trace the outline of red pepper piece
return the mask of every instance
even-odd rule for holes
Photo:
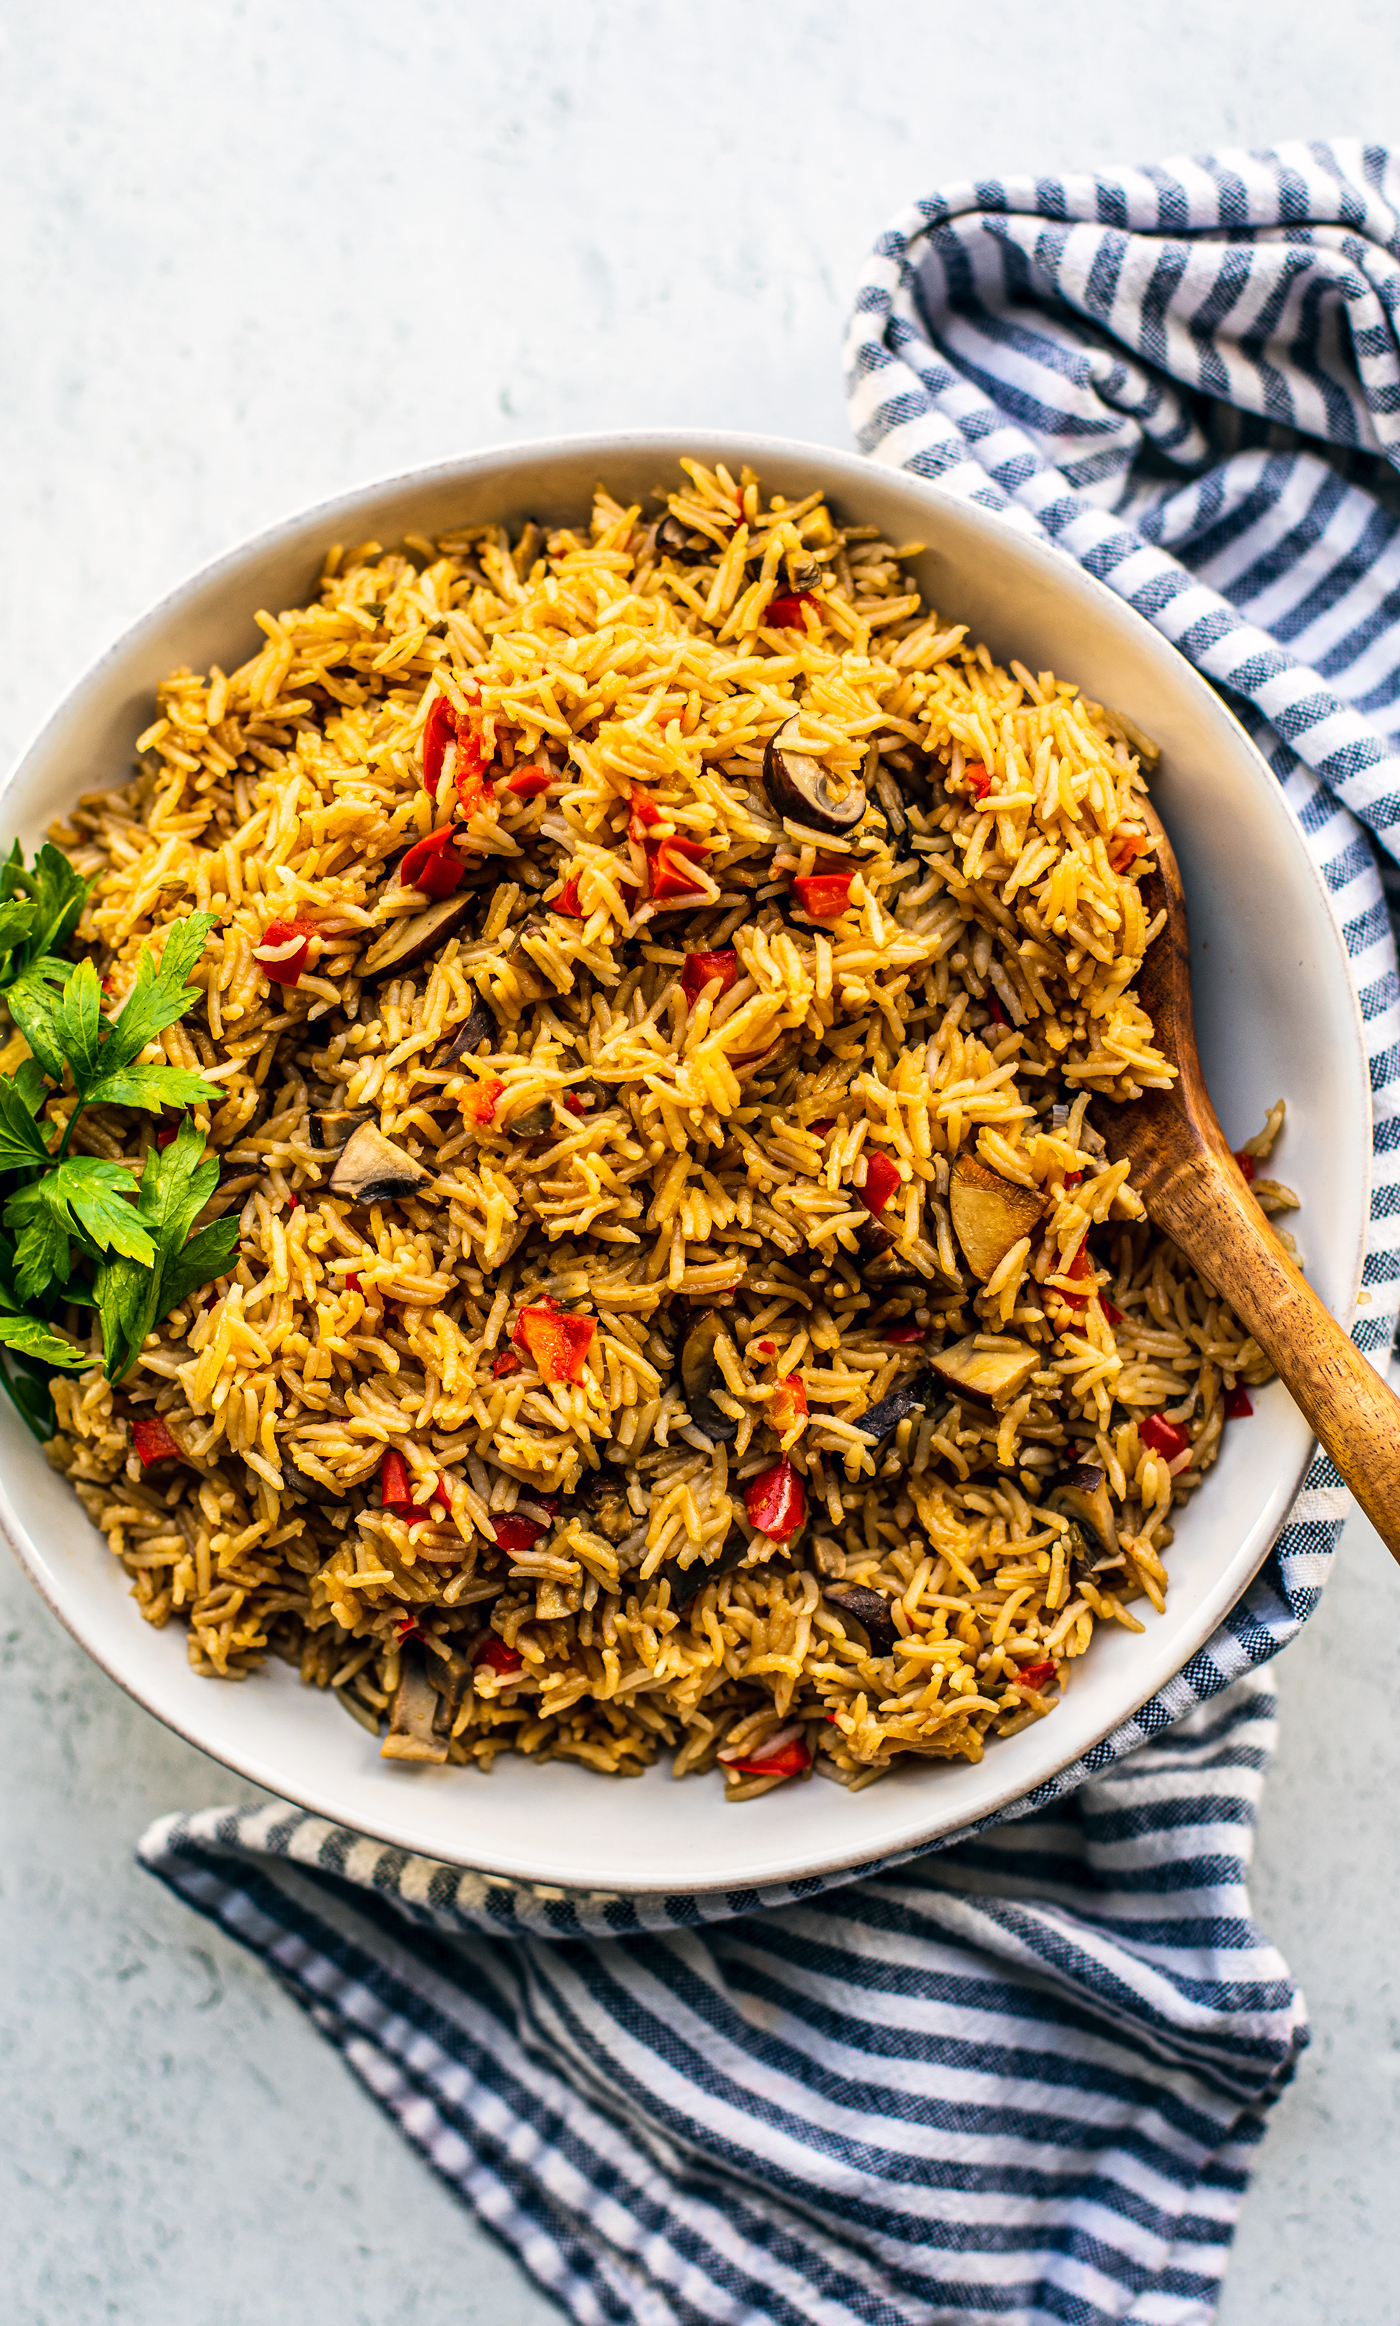
[[[877,1215],[885,1209],[896,1188],[901,1184],[899,1168],[887,1154],[878,1151],[869,1155],[864,1186],[856,1190],[859,1199],[873,1215]]]
[[[551,909],[567,917],[584,918],[579,895],[578,875],[571,873],[558,897],[551,900]]]
[[[732,949],[687,953],[681,981],[682,988],[692,1006],[698,999],[706,984],[719,978],[721,994],[729,991],[739,978],[738,954]]]
[[[396,1644],[401,1644],[409,1638],[422,1636],[417,1615],[409,1614],[395,1620],[393,1626]]]
[[[160,1124],[155,1133],[155,1144],[158,1150],[162,1150],[172,1143],[178,1134],[178,1124]]]
[[[682,897],[694,897],[702,893],[698,888],[690,867],[703,864],[708,848],[706,843],[678,837],[670,837],[646,844],[650,900],[659,903]]]
[[[1047,1660],[1022,1668],[1018,1675],[1019,1683],[1039,1690],[1054,1676],[1055,1668],[1053,1661]]]
[[[163,1418],[156,1416],[134,1418],[131,1425],[132,1443],[143,1468],[171,1459],[183,1461],[185,1456]]]
[[[745,1506],[751,1525],[759,1532],[776,1541],[787,1541],[800,1530],[806,1519],[805,1494],[801,1478],[790,1462],[785,1458],[748,1482],[745,1494]]]
[[[494,728],[492,720],[484,720],[480,731],[467,729],[459,722],[457,734],[457,751],[453,772],[455,785],[464,816],[469,819],[483,806],[491,791],[491,783],[484,773],[494,753]]]
[[[492,1632],[484,1638],[474,1652],[472,1660],[478,1666],[484,1665],[503,1677],[515,1673],[522,1669],[523,1659],[520,1653]]]
[[[583,1116],[586,1110],[582,1101],[576,1094],[569,1092],[564,1095],[563,1103],[567,1110],[576,1116]]]
[[[1103,1314],[1107,1322],[1111,1327],[1115,1327],[1122,1322],[1122,1315],[1111,1302],[1101,1298],[1101,1306]]]
[[[1008,1023],[1003,1007],[997,994],[994,990],[987,995],[987,1007],[992,1021],[999,1026],[1006,1027]]]
[[[381,1508],[393,1515],[411,1519],[419,1514],[413,1501],[408,1468],[403,1456],[395,1449],[386,1449],[381,1461],[380,1472]]]
[[[453,893],[459,887],[468,866],[454,849],[455,827],[445,827],[415,844],[404,856],[400,869],[402,885],[416,887],[431,900],[438,901]]]
[[[1234,1389],[1226,1393],[1224,1400],[1224,1410],[1227,1418],[1248,1418],[1253,1415],[1254,1409],[1248,1392],[1242,1384],[1237,1384]]]
[[[439,695],[433,701],[426,719],[423,738],[423,778],[425,787],[433,798],[437,797],[447,746],[456,740],[458,721],[456,712],[445,696]]]
[[[429,1498],[430,1505],[440,1506],[446,1517],[450,1519],[452,1511],[450,1482],[444,1473],[438,1473],[435,1489]]]
[[[979,762],[967,762],[964,768],[964,774],[968,787],[974,798],[979,804],[983,801],[991,787],[992,778],[986,766]]]
[[[462,1103],[462,1112],[481,1127],[489,1126],[493,1122],[500,1099],[506,1087],[502,1081],[492,1078],[477,1083],[474,1089],[465,1094]]]
[[[803,1773],[810,1765],[811,1757],[803,1743],[797,1739],[793,1739],[775,1754],[766,1759],[744,1760],[725,1764],[728,1769],[746,1775],[786,1777]]]
[[[1234,1158],[1243,1176],[1247,1183],[1252,1183],[1255,1176],[1256,1160],[1253,1155],[1242,1150],[1235,1153]]]
[[[633,787],[629,793],[630,810],[628,835],[631,840],[641,843],[645,842],[647,831],[655,827],[664,820],[662,811],[645,792]]]
[[[904,1345],[922,1343],[927,1337],[927,1329],[912,1322],[905,1322],[890,1327],[883,1335],[884,1342],[889,1345]]]
[[[492,1519],[497,1546],[512,1556],[530,1548],[547,1530],[543,1523],[520,1514],[510,1513]]]
[[[806,1420],[809,1411],[805,1387],[800,1374],[794,1373],[784,1378],[769,1403],[768,1419],[770,1427],[782,1437],[800,1420]]]
[[[500,1379],[521,1368],[521,1359],[512,1351],[507,1350],[499,1353],[493,1361],[491,1368],[493,1378]]]
[[[847,909],[854,870],[830,874],[817,874],[796,878],[793,884],[809,917],[819,921],[834,921]]]
[[[344,1279],[344,1286],[359,1293],[363,1293],[362,1281],[358,1272],[348,1272]]]
[[[1115,835],[1108,858],[1111,869],[1121,875],[1126,873],[1136,858],[1149,850],[1151,842],[1145,834],[1126,831]]]
[[[809,1126],[812,1132],[824,1138],[835,1126],[835,1118],[826,1118],[815,1122]]]
[[[816,603],[812,593],[804,592],[777,596],[770,600],[762,619],[768,626],[804,629],[803,606]]]
[[[507,779],[506,788],[519,798],[528,799],[543,795],[549,790],[552,779],[550,771],[545,767],[527,766],[515,770]]]
[[[1139,1421],[1138,1427],[1141,1440],[1153,1451],[1170,1462],[1188,1450],[1190,1441],[1185,1432],[1170,1423],[1160,1414],[1153,1414]]]
[[[510,1336],[517,1347],[530,1356],[544,1380],[556,1383],[581,1381],[586,1358],[597,1330],[592,1318],[561,1315],[551,1306],[538,1305],[522,1309]]]
[[[316,935],[316,923],[298,918],[291,920],[274,920],[267,929],[261,944],[253,949],[253,957],[268,980],[284,988],[295,987],[308,965],[311,939]]]

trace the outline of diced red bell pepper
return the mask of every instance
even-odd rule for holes
[[[860,1200],[873,1215],[877,1215],[885,1209],[891,1197],[902,1181],[900,1172],[893,1159],[881,1150],[868,1155],[865,1182],[856,1192]]]
[[[776,596],[770,600],[763,617],[764,623],[776,627],[804,628],[803,608],[807,605],[815,605],[816,601],[812,593],[804,591],[798,593]]]
[[[556,1383],[581,1381],[585,1362],[596,1333],[595,1321],[586,1317],[562,1315],[551,1306],[538,1305],[522,1309],[510,1336],[518,1349],[530,1357],[545,1380]]]
[[[719,978],[721,994],[729,991],[737,981],[739,970],[737,953],[731,948],[714,951],[700,951],[687,954],[681,981],[682,989],[692,1005],[698,1000],[706,984]]]
[[[544,1523],[520,1514],[510,1513],[492,1519],[497,1546],[512,1556],[530,1548],[547,1530]]]
[[[455,892],[469,867],[454,848],[455,828],[449,826],[431,834],[411,847],[400,864],[401,885],[415,887],[432,900],[438,901]]]
[[[409,1471],[403,1456],[395,1449],[386,1449],[380,1463],[380,1482],[381,1508],[393,1515],[411,1519],[419,1514],[413,1500]]]
[[[316,935],[316,923],[298,918],[291,920],[274,920],[267,929],[261,944],[253,949],[253,957],[269,981],[285,988],[295,987],[308,965],[311,939]]]
[[[444,1473],[439,1473],[433,1493],[429,1496],[429,1506],[440,1506],[445,1516],[451,1518],[452,1508],[450,1483]]]
[[[793,884],[809,917],[819,921],[835,921],[848,908],[850,887],[856,874],[852,871],[796,877]]]
[[[157,1127],[155,1134],[155,1144],[158,1150],[163,1150],[174,1141],[178,1134],[179,1124],[162,1124]]]
[[[768,1416],[770,1427],[782,1437],[799,1421],[807,1418],[809,1409],[805,1386],[799,1373],[793,1372],[780,1383],[769,1403]]]
[[[185,1456],[163,1418],[157,1415],[134,1418],[131,1425],[132,1443],[143,1468],[171,1459],[184,1461]]]
[[[422,1636],[417,1614],[408,1614],[394,1620],[393,1628],[396,1644],[401,1645],[409,1638]]]
[[[792,1739],[776,1753],[765,1759],[759,1758],[725,1763],[729,1770],[746,1775],[787,1777],[803,1773],[810,1766],[811,1756],[800,1739]]]
[[[475,1665],[485,1665],[500,1676],[515,1674],[522,1668],[523,1658],[519,1652],[494,1633],[489,1633],[479,1644],[474,1652],[472,1660]]]
[[[345,1288],[361,1293],[363,1292],[362,1280],[358,1272],[348,1272],[343,1281]]]
[[[507,779],[506,788],[517,797],[527,799],[541,796],[549,790],[552,779],[550,771],[546,768],[535,766],[526,766],[514,770]]]
[[[979,805],[985,798],[991,787],[992,778],[986,766],[980,762],[967,762],[964,768],[964,775],[970,791]]]
[[[994,1023],[1004,1028],[1008,1023],[1004,1009],[996,992],[992,990],[987,997],[987,1006],[990,1017]]]
[[[1253,1415],[1254,1409],[1247,1389],[1240,1383],[1232,1390],[1227,1392],[1224,1399],[1224,1410],[1227,1418],[1248,1418]]]
[[[566,917],[585,918],[579,895],[579,876],[571,873],[559,895],[551,901],[551,909]]]
[[[1256,1161],[1255,1157],[1243,1150],[1235,1152],[1234,1159],[1247,1183],[1252,1183],[1255,1177]]]
[[[423,778],[425,787],[434,800],[437,795],[448,745],[456,740],[458,724],[457,713],[445,696],[437,695],[430,707],[425,724],[423,738]]]
[[[745,1494],[745,1507],[751,1526],[774,1541],[785,1541],[796,1535],[806,1521],[805,1492],[801,1478],[791,1463],[785,1458],[748,1482]]]
[[[630,809],[628,835],[635,842],[644,843],[648,832],[664,820],[662,811],[645,792],[633,786],[629,794],[629,805]]]
[[[903,1322],[890,1327],[883,1335],[884,1342],[889,1345],[908,1345],[923,1342],[927,1337],[927,1328],[912,1322]]]
[[[491,720],[485,720],[481,730],[464,731],[459,724],[457,753],[454,769],[454,782],[464,817],[470,819],[485,803],[491,792],[491,781],[484,775],[494,753],[494,728]]]
[[[1020,1684],[1039,1690],[1054,1676],[1055,1668],[1053,1661],[1047,1660],[1023,1667],[1017,1676]]]
[[[750,1352],[765,1361],[771,1360],[776,1354],[776,1342],[770,1338],[764,1337],[750,1342]]]
[[[462,1101],[462,1111],[467,1118],[482,1127],[487,1127],[493,1122],[499,1102],[505,1090],[505,1084],[497,1079],[491,1078],[477,1082],[474,1088],[465,1094]]]
[[[1153,1414],[1138,1422],[1139,1437],[1152,1451],[1170,1462],[1188,1450],[1190,1441],[1186,1432],[1168,1422],[1162,1414]]]
[[[499,1352],[493,1361],[491,1368],[493,1378],[500,1379],[521,1368],[521,1358],[511,1350]]]
[[[649,873],[649,893],[652,902],[659,903],[682,897],[695,897],[700,893],[690,867],[703,864],[708,851],[707,843],[678,837],[670,837],[645,844]]]
[[[566,1109],[576,1116],[580,1117],[584,1115],[586,1111],[583,1101],[573,1092],[564,1093],[563,1103]]]
[[[1115,1327],[1122,1322],[1121,1312],[1108,1300],[1101,1298],[1102,1313],[1110,1327]]]
[[[1112,870],[1121,875],[1125,874],[1137,857],[1147,852],[1153,844],[1145,834],[1126,831],[1115,835],[1109,854],[1109,862]]]

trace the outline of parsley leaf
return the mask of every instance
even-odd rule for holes
[[[9,859],[0,866],[0,952],[18,956],[0,974],[0,987],[57,953],[75,932],[92,883],[79,874],[60,850],[48,842],[41,846],[30,869],[25,868],[21,849],[16,841]],[[72,965],[59,959],[52,965],[65,973]]]
[[[36,1108],[28,1104],[34,1078],[23,1083],[18,1078],[0,1078],[0,1171],[48,1165],[51,1159],[43,1128],[34,1118]]]
[[[4,1223],[16,1236],[17,1289],[26,1301],[53,1279],[66,1284],[69,1272],[69,1239],[77,1235],[90,1251],[112,1251],[149,1266],[155,1257],[155,1244],[140,1223],[138,1208],[131,1203],[132,1171],[126,1164],[95,1157],[70,1157],[11,1196],[4,1208]]]
[[[102,1066],[109,1072],[129,1065],[154,1036],[181,1018],[200,999],[200,989],[187,982],[190,971],[201,955],[218,916],[206,912],[193,914],[170,932],[158,970],[148,946],[143,946],[135,984],[122,1011],[111,1024],[102,1052]]]
[[[187,1242],[193,1222],[216,1189],[218,1161],[204,1159],[204,1138],[187,1118],[168,1147],[148,1152],[136,1209],[138,1221],[150,1234],[158,1254],[155,1268],[138,1266],[129,1259],[110,1260],[97,1267],[95,1288],[103,1329],[106,1377],[117,1381],[130,1367],[155,1322],[199,1286],[227,1272],[238,1243],[237,1216],[217,1220]]]

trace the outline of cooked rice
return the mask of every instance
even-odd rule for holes
[[[312,606],[257,619],[266,643],[241,669],[169,677],[130,785],[86,798],[54,836],[97,883],[79,934],[120,1000],[146,943],[198,907],[218,912],[199,1010],[149,1051],[218,1080],[226,1101],[197,1115],[224,1167],[211,1215],[239,1206],[242,1238],[234,1275],[164,1320],[118,1392],[93,1371],[52,1385],[61,1427],[49,1450],[126,1568],[148,1621],[182,1620],[198,1672],[241,1679],[271,1650],[339,1699],[397,1755],[485,1764],[506,1746],[631,1774],[672,1748],[680,1775],[793,1729],[824,1774],[860,1786],[907,1754],[968,1757],[1049,1711],[1101,1621],[1142,1629],[1135,1607],[1163,1608],[1172,1513],[1218,1455],[1227,1392],[1269,1378],[1268,1361],[1209,1287],[1145,1221],[1124,1164],[1108,1164],[1087,1108],[1170,1080],[1132,983],[1154,933],[1140,886],[1151,856],[1121,864],[1154,750],[1129,721],[1046,672],[999,668],[960,624],[922,606],[897,548],[835,518],[817,492],[793,504],[691,462],[666,507],[693,538],[684,563],[658,550],[656,519],[599,491],[586,530],[491,527],[331,551]],[[488,872],[475,922],[411,975],[375,985],[360,974],[390,922],[422,904],[386,882],[393,859],[446,818],[422,784],[422,730],[436,694],[495,733],[495,792],[461,830]],[[944,1344],[978,1332],[1032,1343],[1041,1363],[1000,1413],[942,1395],[873,1449],[860,1418]],[[949,1167],[962,1149],[1048,1200],[1045,1225],[978,1287],[949,1224]],[[383,1134],[430,1170],[420,1195],[362,1207],[333,1195],[309,1117],[331,1106],[372,1109]],[[760,781],[766,742],[792,716],[838,786],[865,777],[871,808],[854,838],[831,838],[776,817]],[[779,1383],[799,1373],[811,1413],[781,1440],[807,1491],[808,1525],[786,1549],[752,1532],[742,1491],[780,1452],[766,1417]],[[522,1306],[550,1297],[597,1329],[578,1385],[497,1367]],[[694,904],[656,912],[628,817],[634,791],[705,852]],[[1046,1481],[1086,1457],[1106,1469],[1122,1553],[1094,1573]],[[676,1368],[683,1317],[718,1304],[725,1444],[695,1425]],[[896,1163],[894,1281],[866,1265],[860,1190],[872,1156]],[[295,988],[271,987],[252,956],[273,919],[314,920],[319,954]],[[898,1638],[887,1656],[824,1593],[834,1579],[886,1594]],[[98,1109],[79,1126],[76,1149],[140,1160],[155,1126]],[[678,980],[690,949],[737,951],[733,990],[688,1006]],[[144,1474],[130,1448],[130,1417],[155,1407],[190,1466]],[[794,878],[854,867],[850,910],[820,925],[798,908]],[[401,1451],[426,1514],[409,1522],[376,1504],[385,1448]],[[493,1047],[455,1065],[442,1054],[483,997],[498,1021]],[[676,1606],[681,1574],[737,1543],[748,1559]],[[500,1550],[492,1521],[511,1511],[553,1522],[529,1551]],[[1150,1412],[1182,1426],[1191,1450],[1170,1466],[1138,1433]],[[487,1627],[524,1659],[518,1674],[472,1660]],[[547,796],[516,799],[501,779],[528,763],[552,774]],[[772,597],[798,588],[802,629],[764,621]],[[550,1129],[526,1142],[510,1126],[544,1101]],[[502,1086],[489,1125],[464,1110],[490,1081]],[[734,1799],[783,1780],[730,1772]],[[452,1514],[426,1504],[441,1474]]]

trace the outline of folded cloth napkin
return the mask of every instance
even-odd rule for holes
[[[262,1955],[412,2141],[577,2318],[649,2326],[969,2326],[975,2321],[1203,2326],[1212,2316],[1253,2143],[1306,2035],[1301,1997],[1249,1916],[1244,1880],[1274,1711],[1262,1665],[1299,1631],[1324,1582],[1345,1498],[1320,1459],[1273,1554],[1241,1604],[1179,1678],[1080,1764],[956,1845],[849,1880],[698,1899],[567,1894],[417,1860],[282,1805],[166,1819],[142,1841],[142,1859],[181,1896]],[[1375,1093],[1375,1199],[1358,1342],[1379,1359],[1394,1332],[1400,1180],[1400,1008],[1382,884],[1400,827],[1400,527],[1400,168],[1382,151],[1337,145],[1234,155],[1122,175],[980,184],[928,199],[882,237],[861,289],[850,345],[852,408],[862,443],[1055,540],[1129,599],[1227,693],[1282,783],[1335,897],[1361,994]]]

